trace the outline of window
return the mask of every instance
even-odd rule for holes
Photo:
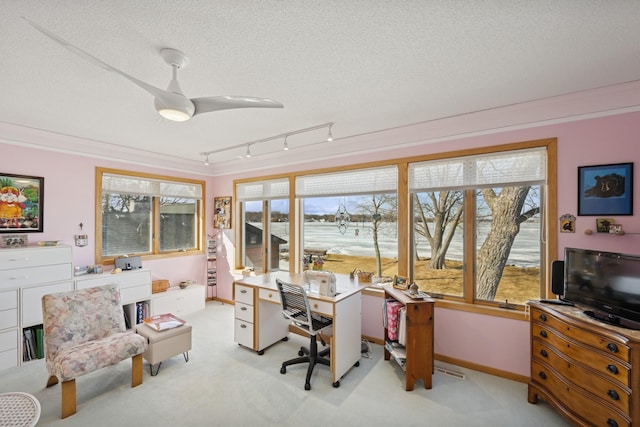
[[[242,267],[249,268],[260,272],[274,270],[289,271],[289,182],[288,178],[258,182],[240,183],[235,186],[236,199],[239,203],[243,227],[241,231],[242,239]]]
[[[371,272],[379,276],[392,276],[398,272],[397,166],[380,167],[296,177],[296,197],[302,200],[301,240],[302,244],[302,269],[318,268],[317,264],[321,262],[322,268],[333,272],[347,274],[357,269],[366,272]]]
[[[483,154],[409,164],[409,184],[413,202],[413,232],[414,236],[413,277],[420,287],[429,293],[460,298],[467,302],[503,302],[524,304],[527,300],[540,297],[541,281],[541,262],[545,250],[542,237],[542,206],[544,186],[546,179],[546,149],[536,148]]]
[[[104,262],[123,255],[160,256],[172,253],[186,253],[202,250],[201,238],[202,196],[204,192],[204,183],[200,181],[184,180],[130,172],[97,168],[96,172],[98,185],[101,191],[97,196],[100,212],[96,225],[97,247],[97,258]]]

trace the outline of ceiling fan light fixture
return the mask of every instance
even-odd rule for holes
[[[159,114],[166,119],[173,121],[181,122],[189,120],[191,116],[184,112],[176,109],[164,108],[166,109],[157,110]]]

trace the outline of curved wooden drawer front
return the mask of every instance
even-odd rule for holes
[[[626,413],[630,412],[630,390],[619,383],[611,380],[603,376],[600,372],[596,372],[581,365],[566,359],[553,348],[547,346],[539,341],[535,340],[532,342],[533,356],[548,364],[557,371],[557,375],[561,376],[580,387],[610,403]],[[536,372],[532,372],[532,376],[536,375]]]
[[[630,361],[630,354],[629,347],[623,342],[599,335],[591,331],[586,331],[580,328],[572,326],[557,318],[547,313],[543,313],[538,310],[532,310],[532,319],[542,323],[564,335],[574,340],[595,348],[604,352],[615,356],[626,362]]]
[[[546,343],[555,348],[561,353],[565,355],[569,358],[586,366],[589,366],[606,375],[619,381],[626,386],[630,385],[630,366],[616,357],[586,346],[580,343],[572,341],[561,335],[553,329],[545,327],[547,325],[532,324],[532,337]]]
[[[631,427],[631,420],[618,410],[599,399],[590,395],[584,391],[561,379],[561,377],[552,369],[535,360],[532,360],[532,381],[539,384],[541,388],[549,391],[556,403],[566,408],[584,420],[586,424],[598,426],[616,426],[620,427],[624,426]]]

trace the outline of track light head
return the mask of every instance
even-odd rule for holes
[[[289,149],[288,143],[287,140],[287,136],[285,136],[284,141],[283,151],[288,151]]]
[[[206,154],[206,158],[204,162],[205,167],[206,166],[209,166],[209,154]]]
[[[334,124],[330,124],[328,128],[328,134],[327,141],[329,142],[333,141],[332,130],[331,132],[332,126]]]
[[[247,148],[245,156],[246,158],[250,158],[251,157],[250,146],[251,145],[247,145]]]

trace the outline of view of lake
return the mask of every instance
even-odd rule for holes
[[[309,248],[326,250],[330,253],[336,253],[349,255],[374,256],[373,242],[371,235],[371,223],[351,223],[343,236],[340,232],[336,224],[332,222],[304,222],[305,238],[304,247]],[[520,231],[514,243],[507,264],[523,267],[539,266],[540,240],[540,225],[536,222],[522,223]],[[397,254],[397,238],[394,232],[384,232],[379,234],[379,246],[382,257],[396,258]],[[453,260],[462,260],[462,241],[454,239],[448,251],[447,258]],[[288,241],[288,223],[272,223],[272,233]],[[426,240],[419,235],[417,245],[418,254],[422,257],[428,256],[430,252],[429,246]],[[489,227],[480,225],[478,240],[483,242]],[[260,228],[261,224],[254,224]]]

